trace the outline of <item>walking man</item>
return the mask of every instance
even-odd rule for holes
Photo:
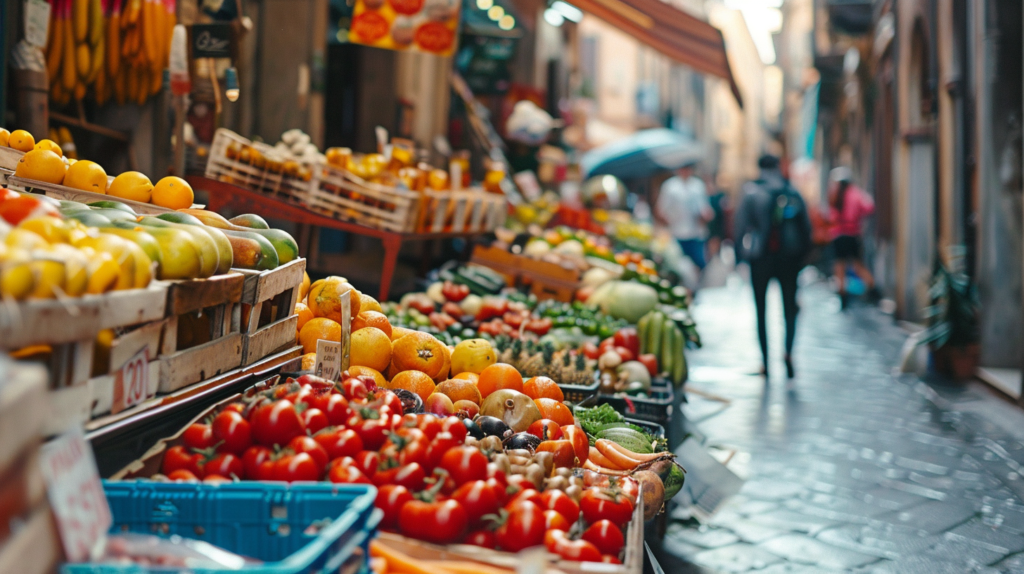
[[[807,209],[802,197],[781,174],[779,157],[766,155],[759,158],[760,177],[744,186],[735,220],[736,249],[738,258],[749,264],[757,314],[758,334],[763,360],[762,374],[767,378],[769,366],[766,317],[766,295],[769,282],[773,277],[778,281],[781,289],[786,329],[785,346],[785,361],[788,378],[795,377],[792,355],[798,309],[797,302],[797,276],[811,247],[811,227]]]
[[[714,215],[707,198],[705,184],[694,172],[694,165],[688,165],[679,169],[676,176],[670,178],[662,184],[656,204],[655,215],[660,222],[667,226],[674,238],[678,241],[683,252],[702,271],[706,265],[705,248],[705,241],[707,237],[707,223]]]

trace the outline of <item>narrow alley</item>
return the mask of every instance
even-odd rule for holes
[[[760,365],[750,287],[734,275],[725,287],[702,290],[695,311],[705,347],[693,353],[686,417],[711,450],[730,457],[728,467],[746,481],[739,494],[725,501],[707,524],[674,515],[663,543],[665,572],[856,573],[1024,573],[1024,413],[978,383],[954,386],[924,382],[913,376],[894,374],[907,335],[888,316],[865,306],[841,314],[838,301],[824,283],[814,282],[801,289],[795,380],[785,381],[781,358],[782,322],[777,289],[770,290],[769,322],[774,372],[769,382],[753,374]]]

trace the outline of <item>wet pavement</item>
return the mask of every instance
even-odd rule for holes
[[[695,313],[705,346],[692,354],[686,417],[711,452],[746,482],[739,494],[727,500],[705,525],[676,508],[657,555],[666,573],[756,572],[760,574],[853,572],[860,573],[1024,573],[1024,412],[979,384],[953,385],[894,373],[906,335],[890,317],[866,306],[840,313],[838,301],[823,283],[808,284],[800,292],[801,309],[795,354],[797,378],[787,382],[782,363],[782,319],[777,288],[771,287],[769,315],[773,362],[769,382],[753,374],[760,366],[750,287],[734,275],[724,287],[701,291]]]

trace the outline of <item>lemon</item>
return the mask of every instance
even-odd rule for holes
[[[52,246],[52,251],[64,260],[66,273],[64,290],[66,295],[73,297],[77,297],[85,293],[87,287],[88,277],[87,269],[89,261],[88,257],[80,250],[66,244],[57,244]]]
[[[66,279],[66,271],[64,262],[53,256],[45,255],[38,252],[33,252],[33,260],[30,265],[35,277],[35,284],[29,298],[46,299],[55,298],[58,293],[63,293]]]
[[[11,135],[9,131],[3,128],[0,128],[0,146],[7,147],[9,141],[10,135]]]
[[[34,137],[28,132],[24,130],[16,130],[11,133],[8,139],[8,146],[14,149],[25,152],[32,151],[35,145]]]
[[[34,145],[34,149],[45,149],[51,151],[55,153],[59,156],[63,156],[63,152],[59,145],[53,141],[49,139],[43,139],[38,142]]]
[[[15,172],[15,176],[54,184],[59,184],[63,182],[66,169],[63,161],[60,156],[52,151],[43,149],[34,149],[27,152],[18,162]]]
[[[89,263],[87,268],[88,274],[88,281],[86,293],[91,294],[101,294],[114,289],[118,282],[121,274],[121,268],[110,253],[98,252],[90,249],[86,251],[89,257]]]
[[[104,169],[99,165],[94,162],[85,160],[79,161],[70,160],[73,161],[67,171],[64,180],[64,185],[73,188],[101,194],[106,193],[107,185],[107,175]]]
[[[32,291],[34,287],[34,276],[30,266],[31,256],[27,250],[12,247],[8,249],[0,263],[0,299],[12,298],[17,300],[26,298]]]
[[[14,228],[9,232],[4,241],[8,247],[17,248],[26,250],[39,249],[45,249],[48,245],[47,241],[41,236],[33,231],[19,228]]]
[[[56,243],[66,243],[70,241],[70,231],[64,221],[57,217],[49,216],[39,216],[24,220],[18,225],[18,229],[30,231],[38,235],[51,244]]]
[[[107,191],[108,195],[141,202],[149,203],[152,195],[153,185],[149,178],[140,172],[130,171],[119,175],[111,182]]]
[[[159,206],[177,210],[182,209],[187,209],[192,206],[194,199],[193,189],[186,181],[179,177],[173,176],[168,176],[161,179],[152,190],[152,203]]]

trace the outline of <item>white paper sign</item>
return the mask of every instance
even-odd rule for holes
[[[81,562],[89,559],[94,550],[99,548],[112,524],[112,516],[102,487],[93,455],[80,428],[75,429],[43,445],[41,449],[40,462],[49,500],[56,518],[66,556],[69,562]]]
[[[341,340],[341,357],[340,366],[341,372],[348,370],[349,366],[351,335],[351,323],[353,318],[351,316],[351,303],[352,291],[349,290],[341,294],[341,312],[342,318],[341,325],[342,329]]]
[[[149,387],[149,356],[148,347],[139,351],[127,362],[115,376],[114,387],[114,397],[111,412],[116,413],[142,402],[148,397]]]
[[[340,342],[321,339],[317,341],[316,360],[314,370],[315,375],[331,381],[336,381],[340,378],[341,370],[341,364],[342,346]]]
[[[25,0],[24,7],[25,38],[28,43],[38,47],[44,47],[47,42],[48,29],[50,18],[51,7],[49,3],[44,0]]]

